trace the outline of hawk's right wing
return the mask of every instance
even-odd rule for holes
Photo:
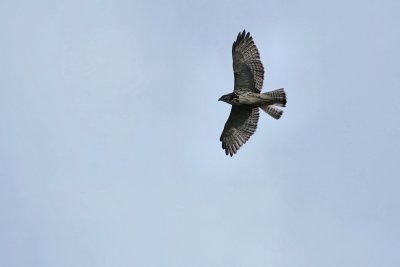
[[[256,130],[259,117],[259,109],[255,108],[239,106],[232,106],[231,112],[229,117],[224,127],[224,129],[221,135],[220,140],[222,143],[222,147],[225,151],[226,155],[230,155],[231,156],[236,153],[243,144],[253,135]]]
[[[235,82],[234,85],[234,93],[240,93],[240,91],[249,91],[259,93],[262,87],[264,78],[264,68],[260,58],[259,52],[249,32],[246,33],[245,29],[243,32],[239,33],[236,40],[233,44],[232,48],[233,66]]]

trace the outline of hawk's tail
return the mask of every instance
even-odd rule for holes
[[[286,98],[286,94],[283,88],[281,88],[276,90],[268,92],[262,94],[263,98],[264,98],[268,101],[270,105],[277,105],[283,107],[285,107],[287,102]]]
[[[283,88],[268,92],[262,94],[262,97],[265,98],[265,99],[267,103],[266,104],[261,106],[262,111],[263,110],[271,116],[276,119],[278,119],[282,116],[283,112],[284,111],[279,108],[275,106],[285,107],[287,102],[286,95],[286,94]]]

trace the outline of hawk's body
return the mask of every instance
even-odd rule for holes
[[[252,37],[245,30],[239,34],[232,47],[233,67],[235,80],[234,87],[234,92],[223,96],[219,100],[226,102],[232,105],[231,112],[220,138],[221,144],[227,155],[232,156],[254,133],[257,127],[259,116],[259,107],[277,120],[281,117],[283,111],[275,106],[285,107],[286,103],[286,95],[283,89],[284,88],[265,93],[261,93],[264,77],[264,68],[260,60],[260,56],[257,48],[253,41]]]

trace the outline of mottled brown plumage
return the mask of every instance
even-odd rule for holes
[[[236,93],[243,90],[246,91],[250,90],[257,93],[261,92],[261,89],[263,85],[264,73],[264,69],[263,65],[260,60],[260,56],[257,48],[249,32],[248,31],[247,35],[245,29],[243,32],[238,34],[236,41],[233,43],[232,48],[233,66],[235,81],[234,88],[234,92]]]
[[[246,143],[256,130],[259,117],[259,107],[270,115],[276,119],[280,118],[283,112],[278,106],[284,107],[286,104],[286,95],[283,88],[270,92],[260,94],[263,85],[264,73],[264,68],[257,48],[249,32],[244,31],[239,33],[235,42],[233,43],[232,50],[234,77],[234,89],[232,93],[222,96],[219,100],[226,102],[232,105],[231,112],[220,138],[222,143],[222,147],[227,155],[233,156],[245,142]]]

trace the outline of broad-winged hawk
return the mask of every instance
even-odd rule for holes
[[[232,50],[234,77],[234,88],[233,92],[222,96],[219,100],[232,105],[231,112],[222,132],[220,139],[222,143],[222,147],[227,155],[233,156],[246,141],[253,135],[256,130],[259,117],[259,108],[260,108],[274,118],[278,119],[282,116],[283,112],[279,107],[285,107],[286,103],[286,94],[283,88],[261,94],[264,77],[264,68],[260,58],[259,52],[249,32],[244,31],[239,33],[235,42],[233,43]]]

